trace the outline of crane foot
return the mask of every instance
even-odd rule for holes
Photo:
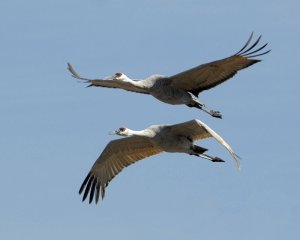
[[[226,162],[224,160],[218,157],[215,157],[210,161],[215,162]]]
[[[216,111],[210,110],[209,114],[214,117],[222,119],[222,114],[218,111]]]

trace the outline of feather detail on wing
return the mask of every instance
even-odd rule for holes
[[[202,91],[207,90],[216,86],[220,84],[234,76],[239,70],[246,68],[262,60],[252,59],[254,57],[260,56],[268,53],[270,50],[260,53],[259,52],[268,45],[265,44],[259,48],[251,51],[259,42],[261,38],[261,35],[253,44],[253,45],[247,48],[253,37],[253,32],[246,43],[240,51],[233,55],[229,57],[223,59],[200,65],[196,67],[180,73],[175,75],[168,78],[168,81],[170,81],[170,85],[176,88],[180,88],[190,92],[197,96]]]
[[[91,203],[95,197],[96,204],[98,202],[100,193],[103,200],[105,193],[105,189],[108,185],[111,180],[124,168],[131,164],[150,156],[151,156],[159,153],[163,151],[157,147],[153,144],[149,138],[145,137],[141,137],[133,136],[135,137],[130,137],[114,140],[109,143],[94,164],[81,186],[79,193],[80,195],[84,190],[83,202],[89,194],[89,203]]]
[[[112,78],[114,77],[110,77],[106,79],[92,79],[81,77],[75,70],[70,63],[67,63],[68,67],[68,70],[71,72],[72,76],[73,77],[80,80],[85,80],[86,82],[87,83],[91,83],[86,87],[93,87],[91,86],[99,87],[116,88],[123,89],[128,91],[146,94],[148,94],[150,93],[145,90],[134,86],[128,82],[121,81],[117,81]]]
[[[199,120],[195,119],[196,120],[192,120],[182,123],[169,126],[171,129],[172,134],[187,136],[189,137],[194,141],[200,140],[206,138],[212,137],[214,138],[226,148],[235,160],[238,168],[240,168],[240,163],[239,158],[232,149],[229,145],[229,144],[225,142],[226,141],[208,126],[204,123]]]

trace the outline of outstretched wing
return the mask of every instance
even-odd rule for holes
[[[99,199],[100,190],[101,192],[102,200],[105,195],[105,189],[108,185],[111,180],[124,168],[140,160],[145,158],[162,152],[162,150],[158,148],[151,142],[149,138],[145,137],[130,137],[114,140],[109,143],[96,161],[82,184],[80,188],[79,193],[80,195],[84,190],[83,202],[89,194],[89,202],[90,204],[93,200],[95,194],[95,202],[97,203]]]
[[[252,59],[254,57],[260,56],[268,53],[270,50],[260,53],[260,51],[266,47],[267,43],[259,48],[252,51],[259,42],[261,38],[261,36],[257,39],[251,47],[247,48],[253,37],[253,32],[244,46],[240,51],[233,55],[229,57],[219,60],[201,65],[170,77],[169,76],[168,80],[172,86],[183,89],[192,93],[196,96],[202,91],[207,90],[216,86],[229,79],[235,75],[239,70],[246,68],[262,60]]]
[[[71,73],[73,75],[71,76],[80,80],[84,80],[88,83],[91,83],[87,87],[95,86],[96,87],[118,88],[123,89],[129,91],[146,94],[150,94],[148,92],[141,88],[134,86],[128,82],[120,81],[113,80],[113,78],[109,79],[92,79],[81,77],[75,70],[70,63],[67,63],[68,67],[68,69]]]
[[[190,137],[193,141],[194,141],[206,138],[212,137],[210,133],[204,128],[199,126],[197,120],[191,120],[189,121],[173,125],[168,126],[172,130],[170,130],[172,134],[177,135],[181,135]]]
[[[214,131],[207,125],[199,120],[195,119],[196,120],[192,120],[182,123],[169,126],[170,127],[173,134],[187,136],[193,139],[193,141],[194,141],[206,138],[213,137],[214,138],[226,148],[235,160],[238,168],[240,167],[240,163],[239,158],[235,153],[228,143],[219,135]]]

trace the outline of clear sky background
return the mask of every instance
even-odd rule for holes
[[[299,157],[300,87],[299,81],[300,3],[295,0],[254,1],[212,0],[203,1],[189,0],[132,1],[110,0],[62,0],[43,1],[0,0],[0,67],[1,71],[0,90],[0,190],[0,239],[152,239],[244,239],[300,239],[300,161]],[[242,170],[237,172],[234,162],[226,149],[213,140],[203,141],[199,145],[209,148],[209,154],[225,158],[226,164],[215,164],[200,158],[182,154],[162,154],[142,161],[126,169],[112,181],[107,189],[105,201],[97,205],[82,203],[78,190],[89,169],[109,141],[118,137],[107,135],[109,131],[122,127],[142,129],[152,124],[178,123],[196,118],[202,120],[223,136],[242,158]],[[226,83],[200,95],[200,99],[211,108],[223,112],[223,120],[213,118],[201,111],[183,106],[173,106],[161,103],[152,97],[113,89],[88,88],[71,77],[65,63],[70,62],[81,75],[88,77],[103,77],[121,71],[133,78],[144,78],[155,73],[171,75],[203,63],[229,56],[241,48],[253,30],[257,36],[263,34],[262,43],[268,42],[272,52],[262,57],[262,62],[242,71]]]

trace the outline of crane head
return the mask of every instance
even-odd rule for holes
[[[113,135],[128,136],[128,129],[123,127],[122,127],[118,129],[109,133],[109,134]]]
[[[123,73],[119,72],[117,72],[114,77],[114,80],[118,80],[125,81],[129,78]]]

